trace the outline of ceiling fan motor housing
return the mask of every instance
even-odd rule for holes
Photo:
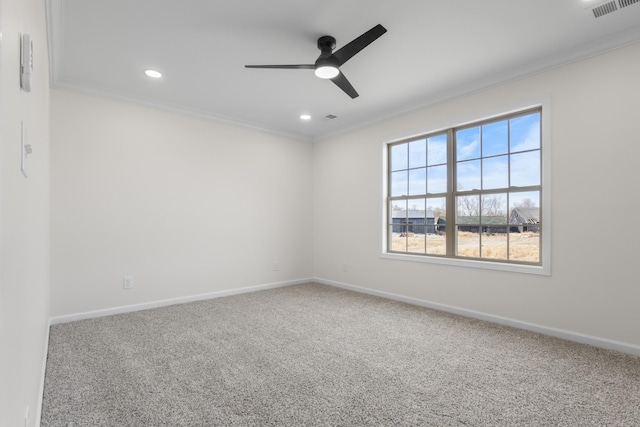
[[[328,49],[330,55],[336,45],[336,40],[334,37],[330,36],[323,36],[318,39],[317,43],[317,47],[321,50],[323,55]]]
[[[319,38],[317,43],[318,47],[321,51],[321,53],[314,65],[316,77],[317,76],[323,79],[330,79],[336,77],[339,73],[339,60],[333,56],[332,53],[336,45],[336,39],[330,36],[324,36]]]

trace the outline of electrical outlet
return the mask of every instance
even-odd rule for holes
[[[279,271],[279,263],[277,262],[273,262],[273,271]]]
[[[132,289],[134,285],[134,283],[133,276],[124,276],[123,281],[123,289]]]

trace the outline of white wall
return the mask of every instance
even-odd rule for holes
[[[58,316],[306,278],[312,276],[312,144],[223,124],[200,120],[126,104],[55,90],[52,94],[52,244],[52,265],[51,306],[52,316]],[[125,275],[134,276],[134,290],[123,290],[122,280]],[[273,271],[273,262],[279,262],[279,271]]]
[[[640,289],[636,267],[640,234],[635,218],[640,209],[637,190],[640,147],[638,116],[640,101],[640,43],[630,47],[441,104],[315,144],[314,151],[314,268],[316,276],[326,280],[479,312],[640,347]],[[380,259],[382,156],[383,141],[458,124],[462,121],[482,117],[545,97],[551,98],[552,260],[551,277]],[[342,272],[343,263],[349,263],[349,272]]]
[[[49,90],[47,40],[44,2],[40,0],[1,0],[2,18],[0,111],[0,426],[24,426],[26,412],[29,407],[29,426],[35,425],[38,413],[39,394],[49,316]],[[20,37],[22,33],[30,34],[34,44],[34,66],[32,93],[21,92],[19,82]],[[29,160],[29,176],[25,178],[20,171],[20,137],[21,121],[25,123],[26,139],[34,148]]]
[[[635,112],[639,103],[640,45],[636,45],[408,114],[312,145],[286,138],[61,91],[52,91],[52,316],[58,316],[310,277],[413,298],[639,347],[640,312],[636,308],[640,293],[633,268],[640,232],[621,213],[639,211],[633,168],[638,152]],[[384,141],[512,109],[543,98],[551,99],[552,276],[540,276],[380,259],[382,155]],[[126,292],[122,288],[123,275],[135,276],[135,288]],[[274,260],[280,262],[280,272],[271,271]]]

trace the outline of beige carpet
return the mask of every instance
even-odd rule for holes
[[[312,426],[409,425],[432,426],[640,426],[640,358],[489,323],[312,283],[265,291],[53,326],[51,330],[41,426]]]

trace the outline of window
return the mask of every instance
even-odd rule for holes
[[[542,231],[544,226],[542,213],[543,191],[542,166],[542,108],[535,108],[479,122],[452,128],[393,143],[387,144],[387,195],[386,254],[422,255],[427,258],[483,261],[505,265],[541,266],[543,258]]]

